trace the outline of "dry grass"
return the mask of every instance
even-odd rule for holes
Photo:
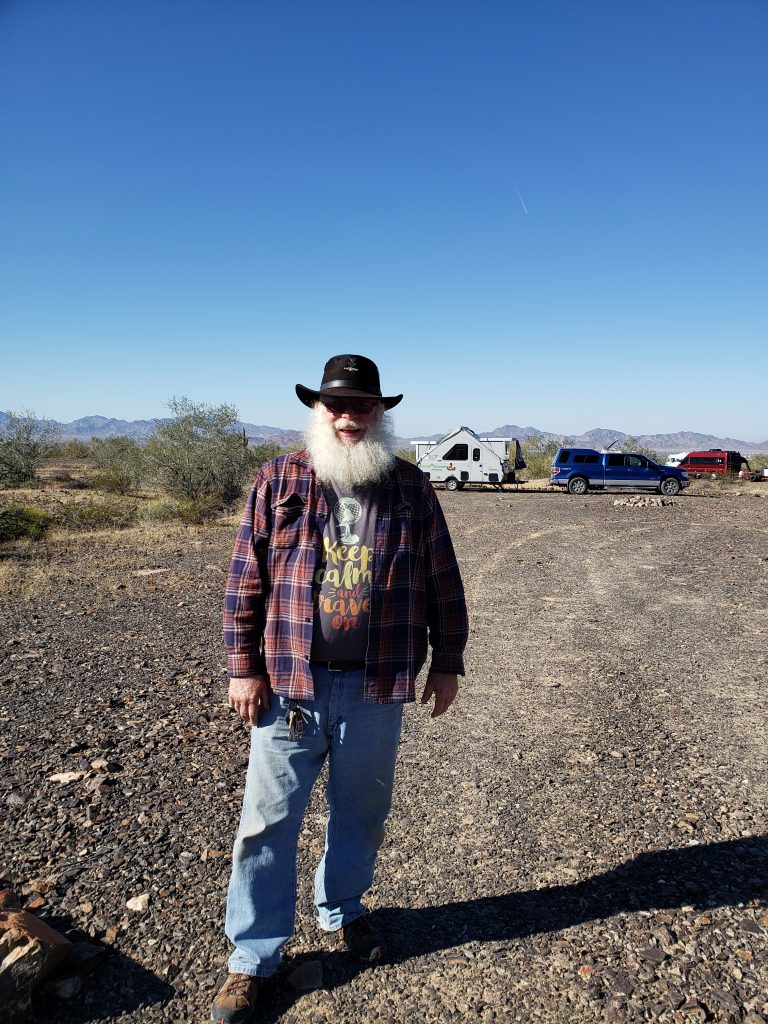
[[[53,530],[39,542],[25,541],[7,545],[6,557],[0,559],[0,603],[45,596],[54,599],[68,598],[78,591],[88,591],[90,603],[99,603],[106,595],[118,593],[124,597],[152,590],[165,589],[175,591],[195,584],[194,577],[176,568],[174,555],[191,550],[200,552],[199,570],[224,574],[227,566],[222,564],[221,551],[226,551],[234,537],[238,517],[234,515],[203,525],[187,525],[176,522],[156,524],[142,523],[123,529],[103,529],[79,532]]]

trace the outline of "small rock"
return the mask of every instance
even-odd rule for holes
[[[0,910],[21,910],[21,900],[14,890],[10,888],[5,888],[0,891]]]
[[[704,1024],[707,1018],[706,1010],[695,1000],[688,1000],[679,1010],[675,1011],[674,1016],[675,1020],[687,1024],[691,1024],[691,1022],[696,1022],[696,1024]]]
[[[735,1014],[739,1014],[739,1005],[733,995],[722,988],[713,987],[710,993],[711,997],[727,1010]]]
[[[55,782],[64,785],[77,781],[83,778],[86,773],[83,771],[65,771],[67,772],[56,773],[48,776],[48,781]]]
[[[127,900],[126,905],[127,909],[139,913],[145,912],[148,908],[150,900],[149,893],[145,893]]]
[[[69,940],[29,912],[23,911],[0,911],[0,950],[2,961],[3,992],[6,997],[23,997],[67,957],[72,947]]]
[[[739,923],[741,930],[750,934],[759,935],[763,934],[761,927],[754,921],[750,919],[742,919]]]
[[[80,975],[91,972],[106,956],[107,947],[84,941],[74,942],[67,967],[69,971]]]
[[[638,955],[649,961],[657,964],[663,962],[667,957],[667,953],[657,947],[649,946],[639,950]]]
[[[200,857],[202,861],[206,861],[210,859],[215,859],[225,857],[227,856],[227,852],[223,850],[207,848],[204,848],[201,853]]]

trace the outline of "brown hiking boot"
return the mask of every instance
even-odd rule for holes
[[[252,1018],[259,993],[266,978],[236,973],[232,973],[216,995],[211,1010],[211,1024],[247,1024]]]
[[[372,963],[382,960],[384,949],[382,936],[370,923],[369,915],[366,914],[355,919],[347,925],[342,927],[341,932],[342,941],[350,953],[362,960]]]

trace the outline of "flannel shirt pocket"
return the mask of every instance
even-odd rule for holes
[[[298,494],[294,492],[277,502],[272,508],[272,530],[270,540],[270,546],[276,548],[295,548],[308,542],[310,538],[309,523],[305,500]]]

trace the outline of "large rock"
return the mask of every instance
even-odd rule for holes
[[[72,945],[66,938],[29,912],[2,910],[0,914],[0,1005],[9,1008],[10,1020],[22,1019],[29,1006],[32,989],[68,956]]]

